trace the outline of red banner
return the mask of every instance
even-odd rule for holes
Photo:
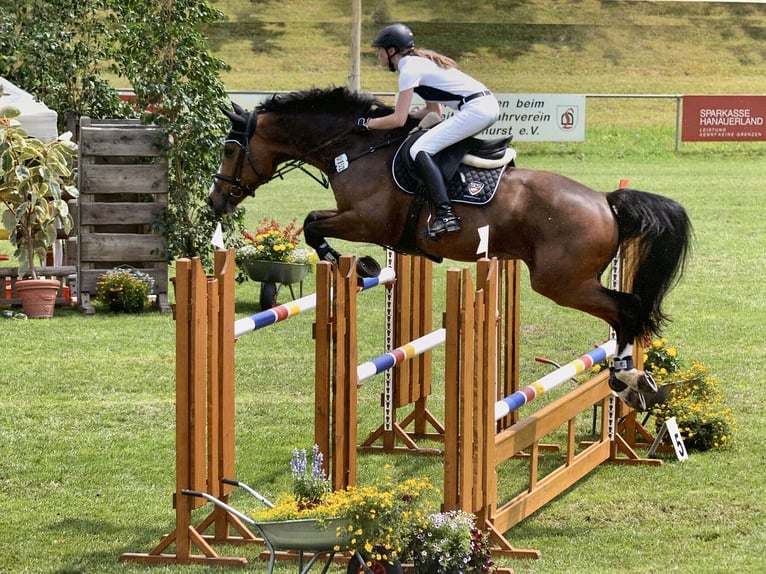
[[[682,141],[766,141],[766,96],[752,96],[738,95],[730,96],[684,95],[683,100],[682,127]]]

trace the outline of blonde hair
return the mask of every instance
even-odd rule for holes
[[[426,58],[432,61],[441,67],[447,69],[456,67],[456,62],[452,59],[446,56],[432,50],[421,48],[415,48],[408,53],[414,54],[413,55]]]

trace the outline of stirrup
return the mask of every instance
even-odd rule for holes
[[[428,230],[428,235],[430,238],[434,238],[445,232],[455,232],[460,230],[459,218],[453,214],[442,216],[437,216]]]

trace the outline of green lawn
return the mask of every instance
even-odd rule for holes
[[[695,252],[683,281],[668,299],[668,309],[676,319],[666,332],[685,360],[708,363],[723,383],[726,404],[732,405],[740,426],[733,451],[696,453],[684,464],[668,460],[662,468],[605,466],[506,535],[516,547],[541,549],[540,561],[512,561],[511,566],[520,573],[593,572],[757,572],[762,569],[765,519],[762,493],[764,448],[760,436],[765,395],[756,373],[766,357],[761,344],[766,333],[761,283],[766,260],[761,248],[765,235],[757,213],[762,199],[759,162],[750,158],[663,154],[662,158],[580,159],[534,155],[522,160],[526,165],[558,171],[600,189],[613,189],[620,178],[629,178],[632,186],[673,196],[688,208],[696,229]],[[0,572],[203,572],[203,567],[143,567],[116,562],[122,552],[147,552],[173,526],[172,493],[174,489],[174,324],[170,316],[149,313],[134,317],[99,313],[92,318],[61,309],[52,321],[4,321],[2,388],[0,403],[0,494],[7,532],[0,539]],[[302,316],[241,339],[237,346],[237,476],[273,498],[290,483],[287,462],[292,447],[311,446],[311,422],[305,414],[312,400],[311,316]],[[569,360],[605,335],[603,325],[587,316],[557,307],[524,286],[522,362],[523,380],[532,380],[546,371],[532,359],[536,355]],[[249,220],[265,213],[284,219],[330,202],[329,193],[298,174],[260,190],[256,200],[247,200]],[[395,476],[426,474],[438,480],[442,470],[439,459],[366,455],[359,460],[362,480],[381,473],[384,463]],[[360,359],[379,354],[383,343],[380,293],[361,298]],[[378,402],[379,385],[373,380],[362,388],[360,436],[382,423]],[[239,315],[256,311],[257,286],[251,283],[236,287]],[[441,286],[449,262],[436,268],[436,309],[443,308]],[[373,247],[342,245],[343,252],[380,253]],[[255,547],[224,550],[254,559]],[[239,495],[234,502],[246,510],[254,503]],[[438,382],[432,407],[438,414],[441,404]],[[281,565],[278,572],[289,572],[293,566]],[[443,359],[436,352],[437,373]]]
[[[685,464],[668,458],[662,467],[603,466],[506,535],[515,547],[541,549],[542,560],[502,562],[520,574],[669,573],[761,573],[766,567],[764,407],[766,394],[759,370],[766,364],[763,283],[766,272],[763,172],[766,144],[685,144],[674,154],[674,100],[589,100],[586,141],[579,144],[518,144],[519,165],[559,172],[600,190],[613,190],[624,177],[634,187],[677,198],[690,212],[697,239],[684,279],[666,300],[674,320],[665,333],[686,362],[707,363],[722,383],[725,402],[733,408],[739,428],[733,450],[692,454]],[[0,384],[0,572],[12,574],[146,573],[204,573],[230,570],[196,566],[146,567],[117,561],[122,552],[149,552],[174,525],[174,322],[169,315],[114,316],[101,311],[88,318],[71,309],[59,309],[50,321],[2,321]],[[419,1],[386,3],[396,19],[413,22],[426,44],[458,57],[461,67],[488,80],[496,91],[600,93],[766,93],[763,41],[766,5],[669,2],[513,2],[505,0],[441,3]],[[272,498],[288,487],[290,450],[311,446],[313,385],[312,316],[307,314],[243,338],[237,344],[237,477]],[[277,90],[346,83],[346,1],[238,2],[219,0],[231,22],[211,30],[213,45],[234,67],[226,77],[228,88]],[[532,381],[549,370],[533,359],[535,355],[568,361],[605,337],[605,325],[581,313],[561,308],[532,292],[522,279],[522,381]],[[250,227],[265,215],[285,221],[333,204],[331,193],[298,172],[265,187],[244,203]],[[438,482],[443,467],[436,457],[362,455],[360,459],[360,482],[388,473],[395,477],[429,476]],[[371,292],[360,298],[360,360],[383,351],[382,293]],[[361,388],[359,433],[362,437],[382,423],[379,376]],[[391,92],[396,80],[364,57],[363,88]],[[237,285],[237,316],[257,311],[258,284]],[[222,552],[251,559],[250,571],[266,571],[257,558],[260,547],[224,548]],[[443,309],[445,263],[435,269],[434,309]],[[335,242],[339,252],[382,256],[381,248]],[[365,2],[365,38],[375,33],[369,14],[376,6]],[[438,414],[443,406],[438,376],[431,408]],[[238,494],[234,505],[246,511],[256,503]],[[295,564],[279,564],[277,574],[295,572]],[[443,354],[434,352],[435,372],[443,365]],[[8,242],[0,242],[0,252],[9,253]]]

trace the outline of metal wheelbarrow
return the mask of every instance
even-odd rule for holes
[[[317,519],[302,519],[265,522],[256,521],[219,499],[205,492],[184,489],[181,494],[203,498],[228,512],[257,529],[269,551],[268,574],[272,574],[276,561],[276,552],[281,551],[298,551],[298,574],[307,574],[314,564],[321,558],[325,559],[321,574],[326,574],[337,552],[347,550],[352,536],[347,527],[348,523],[344,518],[325,519],[326,526],[319,528]],[[401,574],[401,566],[397,563],[392,563],[372,561],[370,567],[364,557],[355,551],[348,565],[347,574]],[[222,482],[241,488],[269,508],[274,506],[270,501],[244,483],[230,479],[222,479]],[[304,554],[311,554],[306,562]]]

